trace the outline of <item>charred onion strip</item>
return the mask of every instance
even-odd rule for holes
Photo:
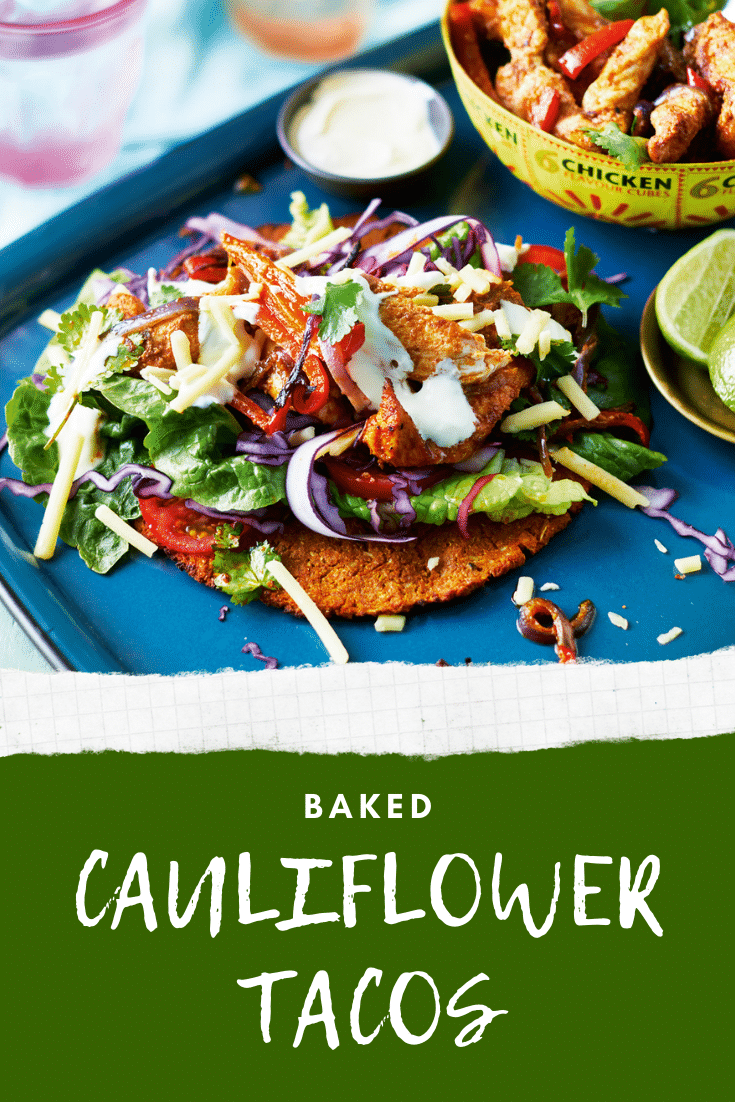
[[[517,622],[519,632],[528,640],[545,645],[555,644],[555,651],[560,663],[574,662],[577,656],[576,638],[584,634],[591,626],[596,616],[596,609],[592,601],[586,600],[581,603],[575,616],[570,621],[556,604],[544,598],[536,597],[525,603],[520,609]]]
[[[581,431],[604,431],[612,428],[623,427],[628,428],[636,434],[643,447],[648,447],[650,439],[650,433],[646,425],[635,415],[624,410],[602,410],[592,422],[580,417],[563,419],[551,434],[551,438],[563,437],[569,440],[574,432]]]
[[[179,299],[148,310],[145,312],[123,320],[113,325],[110,330],[111,334],[122,337],[148,329],[151,325],[174,317],[193,316],[198,316],[198,299],[190,297],[183,297]]]

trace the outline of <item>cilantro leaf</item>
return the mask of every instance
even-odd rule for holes
[[[599,259],[590,249],[583,245],[575,252],[575,240],[574,229],[570,228],[566,233],[564,250],[567,273],[568,290],[565,290],[560,276],[546,265],[524,264],[517,267],[512,276],[513,285],[520,294],[526,307],[532,309],[558,303],[571,303],[581,311],[584,325],[586,325],[588,309],[597,302],[618,307],[620,297],[625,297],[619,288],[609,284],[592,273]]]
[[[280,587],[267,569],[267,564],[272,561],[280,561],[280,557],[266,541],[244,552],[240,552],[228,549],[217,549],[214,556],[213,573],[216,586],[229,595],[235,604],[247,604],[258,597],[262,589],[276,589]]]
[[[537,370],[536,382],[549,382],[564,375],[569,374],[577,358],[578,354],[572,343],[567,341],[553,341],[550,350],[542,360],[537,345],[525,357],[533,363]],[[504,338],[501,342],[503,348],[517,354],[516,343],[516,336],[509,340]],[[562,404],[566,404],[566,399],[562,399]],[[520,405],[518,409],[526,407]],[[518,411],[512,407],[514,413]]]
[[[516,267],[512,275],[513,286],[521,296],[523,303],[527,308],[532,309],[555,303],[564,303],[570,301],[568,292],[564,290],[561,278],[554,270],[543,264],[525,263]]]
[[[60,366],[52,362],[45,376],[44,387],[49,394],[53,394],[63,389],[64,381],[61,371]]]
[[[241,523],[232,524],[228,523],[224,523],[216,529],[214,544],[215,548],[223,549],[236,548],[242,535],[243,527]]]
[[[184,297],[184,293],[181,289],[169,284],[162,284],[151,290],[149,304],[151,308],[162,305],[169,302],[174,301]]]
[[[132,350],[122,343],[114,356],[108,356],[105,361],[105,372],[97,378],[98,382],[108,378],[113,374],[127,371],[135,365],[140,357],[144,342],[142,335],[136,334],[127,339],[133,346]]]
[[[59,324],[57,334],[58,342],[69,355],[73,355],[79,347],[91,320],[93,313],[100,312],[104,315],[100,332],[102,333],[113,324],[122,319],[122,315],[119,310],[107,308],[80,302],[73,309],[62,314]]]
[[[329,283],[326,287],[325,294],[316,301],[308,304],[302,308],[305,313],[322,316],[318,332],[319,338],[330,344],[335,345],[349,333],[359,321],[357,308],[363,295],[363,287],[356,281],[352,280],[341,284]]]
[[[626,168],[633,170],[650,161],[647,151],[647,139],[631,136],[625,133],[613,122],[608,122],[602,130],[585,130],[586,134],[594,144],[622,162]]]
[[[621,297],[625,297],[620,289],[607,283],[592,273],[599,259],[589,248],[581,244],[575,255],[575,240],[574,229],[570,228],[566,233],[564,250],[567,270],[569,301],[573,302],[582,313],[583,326],[587,324],[587,313],[589,308],[596,303],[618,306]]]

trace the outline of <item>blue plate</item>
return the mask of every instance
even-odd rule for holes
[[[93,196],[0,252],[0,389],[5,403],[17,379],[29,373],[48,336],[34,320],[43,308],[65,309],[89,268],[161,266],[180,249],[178,230],[188,216],[217,210],[248,225],[286,220],[290,191],[303,189],[313,206],[325,197],[297,169],[283,165],[275,140],[275,118],[284,97],[280,95],[166,156],[154,165]],[[161,556],[149,561],[134,553],[104,578],[90,572],[73,551],[61,545],[53,561],[41,564],[31,556],[41,518],[41,506],[0,494],[0,567],[9,604],[41,638],[55,665],[83,670],[173,674],[182,672],[261,668],[240,650],[247,638],[284,666],[321,665],[327,657],[308,624],[258,604],[232,609],[224,623],[217,618],[223,595],[194,583]],[[601,495],[597,508],[589,507],[521,572],[560,587],[553,599],[570,615],[586,597],[598,606],[598,620],[579,645],[582,656],[619,662],[673,658],[710,652],[735,642],[735,585],[723,583],[708,567],[682,581],[674,578],[673,558],[702,551],[701,545],[678,536],[664,521],[654,521]],[[710,231],[700,230],[664,234],[595,222],[555,207],[531,192],[492,157],[475,133],[444,70],[436,70],[438,31],[433,27],[360,59],[374,66],[399,65],[435,82],[454,110],[457,128],[451,151],[418,192],[401,197],[401,205],[422,220],[443,212],[470,213],[484,219],[499,241],[512,242],[518,232],[527,240],[561,246],[568,226],[600,256],[599,274],[628,273],[627,300],[607,317],[630,339],[635,354],[640,316],[648,295],[673,261]],[[495,663],[554,661],[553,651],[530,644],[518,634],[512,597],[519,570],[470,597],[445,606],[414,610],[402,635],[378,635],[370,621],[336,623],[352,661]],[[672,510],[702,530],[735,532],[735,448],[692,425],[654,393],[652,446],[668,455],[669,462],[649,477],[650,484],[675,487],[681,497]],[[259,194],[237,194],[231,182],[247,171],[264,186]],[[655,638],[676,624],[684,634],[664,649]],[[619,612],[631,622],[628,632],[612,626],[607,611]],[[334,215],[354,208],[346,199],[329,199]],[[1,474],[16,473],[6,453],[0,461]],[[656,549],[654,537],[668,546],[668,556]]]

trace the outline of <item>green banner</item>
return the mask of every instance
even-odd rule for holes
[[[10,1100],[123,1099],[441,1099],[448,1098],[664,1100],[725,1097],[731,1082],[732,1015],[729,971],[732,959],[731,795],[735,735],[707,739],[593,744],[531,753],[462,755],[431,760],[395,756],[324,756],[241,750],[200,755],[122,754],[8,757],[2,762],[5,968],[3,1082]]]

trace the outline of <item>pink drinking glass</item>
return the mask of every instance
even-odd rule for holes
[[[148,0],[118,0],[101,10],[65,20],[35,24],[0,23],[0,176],[33,187],[59,187],[87,179],[113,160],[120,146],[124,120],[139,80],[143,51],[142,17]]]

